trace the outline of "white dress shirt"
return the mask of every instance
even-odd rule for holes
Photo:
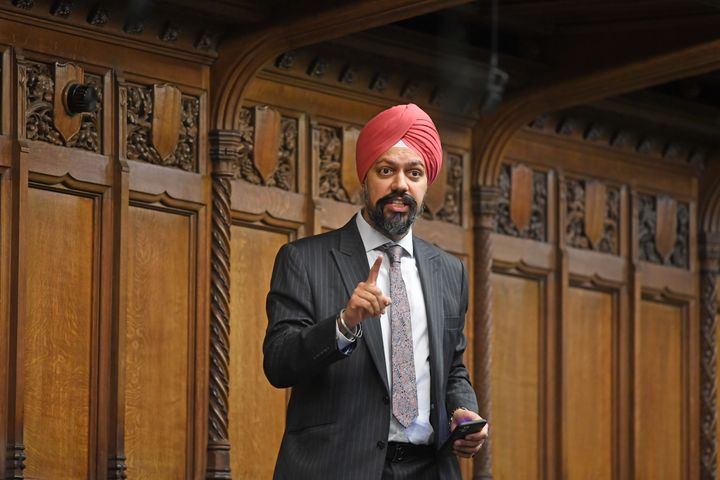
[[[430,414],[430,375],[428,325],[424,299],[420,278],[413,252],[412,227],[403,238],[396,242],[389,239],[369,225],[360,212],[356,216],[356,223],[366,251],[368,265],[372,266],[379,255],[385,257],[379,271],[376,285],[385,295],[389,296],[390,287],[389,274],[390,261],[386,254],[378,248],[388,243],[396,243],[404,248],[404,253],[401,262],[401,272],[406,289],[410,308],[415,366],[418,407],[418,416],[406,429],[391,415],[389,441],[410,442],[416,444],[429,444],[432,438],[433,430],[429,420]],[[380,318],[387,375],[389,386],[392,392],[391,357],[391,331],[389,314],[393,314],[391,304]],[[351,342],[344,337],[336,326],[337,331],[338,347],[344,351]],[[367,319],[364,321],[378,321],[375,319]]]

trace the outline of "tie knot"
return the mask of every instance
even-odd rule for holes
[[[397,244],[387,244],[385,247],[386,252],[387,252],[392,263],[400,263],[403,252],[403,247]]]

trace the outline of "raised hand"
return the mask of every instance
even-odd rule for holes
[[[391,299],[383,294],[381,290],[376,284],[380,268],[383,261],[384,256],[379,256],[374,263],[370,270],[367,280],[358,284],[347,304],[343,318],[349,328],[353,328],[360,323],[366,318],[371,317],[377,317],[384,313],[386,307],[391,304]]]

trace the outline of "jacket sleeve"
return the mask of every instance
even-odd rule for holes
[[[316,319],[313,298],[314,294],[307,268],[294,245],[286,244],[280,250],[277,255],[266,305],[268,324],[263,345],[265,375],[273,386],[280,388],[291,387],[318,374],[331,363],[347,357],[338,350],[336,335],[336,319],[338,312],[327,318]]]
[[[451,417],[453,412],[458,408],[464,408],[479,413],[476,395],[474,390],[470,382],[469,373],[464,363],[463,357],[467,344],[467,340],[464,334],[465,321],[463,325],[454,348],[451,366],[450,367],[446,392],[446,405],[448,417]],[[464,319],[467,312],[468,300],[468,286],[467,276],[464,265],[461,262],[461,305],[461,312]]]

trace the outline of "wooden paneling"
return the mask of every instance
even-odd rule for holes
[[[92,199],[61,192],[31,188],[28,194],[27,255],[27,274],[28,292],[22,370],[24,378],[24,441],[27,455],[25,478],[80,479],[88,476],[90,452],[91,338],[93,333],[94,303],[93,271],[95,239],[94,203]]]
[[[562,406],[563,478],[584,480],[612,478],[613,466],[612,444],[613,404],[613,335],[614,311],[612,294],[571,286],[568,290],[568,307],[562,326]]]
[[[231,332],[229,433],[232,447],[232,473],[237,478],[271,478],[284,427],[286,391],[273,388],[264,377],[263,368],[262,340],[267,324],[265,309],[265,300],[269,287],[275,255],[281,246],[288,241],[289,235],[245,226],[233,226],[231,233],[232,242],[231,283]]]
[[[646,300],[641,303],[640,319],[636,319],[635,348],[635,438],[635,476],[639,479],[678,479],[683,477],[684,457],[683,431],[684,415],[683,389],[682,372],[683,368],[682,351],[684,313],[682,307]]]
[[[10,249],[11,217],[10,177],[4,168],[0,166],[0,358],[7,359],[9,354],[9,331],[10,307],[9,303],[10,295]],[[5,465],[7,445],[8,406],[6,401],[0,401],[0,465]],[[9,367],[0,368],[0,393],[3,399],[8,398],[6,390],[8,382]],[[0,164],[2,164],[2,146],[0,146]]]
[[[191,217],[160,210],[131,206],[128,221],[128,286],[125,365],[125,446],[129,479],[185,478],[190,475],[187,469],[190,403],[191,377],[189,355],[192,323],[190,295],[195,286],[190,282],[193,274],[192,259]]]
[[[493,477],[498,480],[534,480],[539,478],[539,435],[540,355],[539,344],[540,312],[542,290],[539,281],[501,274],[492,274],[493,300],[493,351],[491,379],[493,412],[491,429],[493,441]]]
[[[716,351],[720,353],[720,328],[716,330]],[[716,441],[719,446],[720,444],[720,422],[716,422]],[[720,372],[720,355],[716,355],[716,364],[717,372]],[[717,412],[720,412],[720,396],[716,396],[716,404]],[[716,464],[717,478],[720,478],[720,462]],[[720,321],[720,313],[716,317],[716,326]]]

